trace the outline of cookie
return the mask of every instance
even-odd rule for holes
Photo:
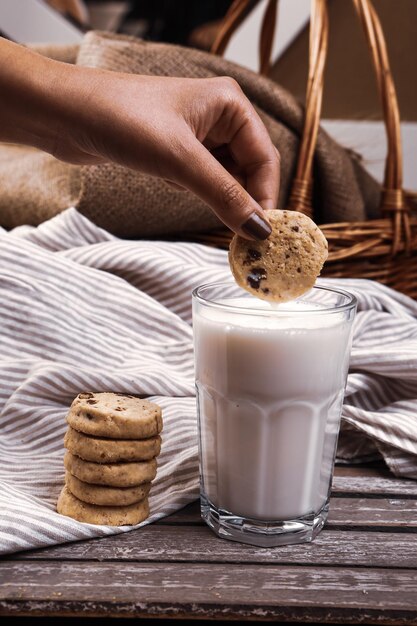
[[[57,506],[58,513],[65,515],[79,521],[92,524],[116,526],[127,525],[135,525],[145,520],[149,515],[149,508],[148,499],[146,498],[139,502],[128,506],[99,506],[81,501],[72,494],[66,486],[64,486],[58,499]]]
[[[67,451],[64,458],[64,465],[66,469],[80,480],[87,483],[117,487],[130,487],[139,485],[147,482],[151,482],[156,476],[157,464],[155,459],[147,461],[126,463],[101,464],[86,461],[78,457]]]
[[[229,251],[229,265],[237,284],[259,298],[275,302],[285,302],[296,298],[312,288],[328,255],[328,246],[324,235],[313,221],[301,213],[293,211],[270,210],[266,212],[273,233],[264,241],[250,241],[237,235],[233,237]]]
[[[83,433],[101,437],[120,439],[143,439],[156,436],[162,429],[161,407],[147,400],[128,395],[105,392],[101,393],[80,393],[74,400],[67,416],[67,421],[71,427]]]
[[[148,439],[138,440],[130,440],[97,438],[90,435],[86,435],[70,427],[69,427],[64,439],[64,446],[71,452],[84,460],[100,463],[111,463],[123,461],[141,461],[151,459],[159,455],[161,446],[161,439],[159,435]]]
[[[146,483],[133,487],[127,487],[123,488],[89,484],[80,480],[67,471],[65,478],[66,485],[71,493],[78,499],[88,503],[103,506],[126,506],[140,501],[149,495],[150,488],[150,483]]]

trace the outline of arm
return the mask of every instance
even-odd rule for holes
[[[269,235],[270,229],[262,210],[275,208],[279,189],[279,157],[261,120],[235,81],[229,78],[191,79],[142,76],[74,66],[47,59],[19,45],[0,39],[0,140],[30,145],[44,150],[65,161],[80,164],[95,164],[111,161],[164,179],[178,186],[189,189],[206,202],[226,225],[245,237],[263,239]]]

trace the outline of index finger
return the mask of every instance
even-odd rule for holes
[[[272,142],[265,126],[250,102],[242,93],[242,97],[229,103],[236,108],[230,130],[231,135],[227,145],[234,159],[245,173],[246,177],[246,188],[248,192],[261,207],[266,210],[277,208],[278,197],[280,184],[280,155]]]

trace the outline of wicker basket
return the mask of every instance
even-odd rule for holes
[[[384,181],[381,196],[381,219],[358,222],[319,224],[329,243],[329,258],[325,265],[323,274],[328,277],[347,278],[365,278],[379,281],[413,297],[417,297],[417,216],[409,197],[402,189],[402,155],[399,110],[384,37],[378,17],[370,0],[353,0],[357,14],[364,29],[371,53],[381,99],[388,144]],[[309,69],[306,102],[306,113],[295,178],[293,182],[287,208],[312,216],[312,166],[319,124],[323,89],[323,79],[328,43],[328,21],[327,0],[312,0],[312,10],[310,32]],[[222,54],[233,32],[257,2],[253,0],[235,0],[225,18],[212,47],[212,52]],[[277,0],[269,0],[265,11],[260,40],[260,72],[266,74],[268,70],[276,18]],[[230,231],[203,234],[198,241],[227,248],[231,237]]]

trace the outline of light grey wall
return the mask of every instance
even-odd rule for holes
[[[226,51],[225,58],[256,71],[258,70],[258,45],[262,19],[267,0],[262,0],[249,17],[234,35]],[[272,59],[275,60],[284,51],[294,38],[303,28],[309,19],[310,15],[310,0],[279,0],[278,17],[272,54]]]
[[[80,42],[82,38],[82,32],[58,13],[41,0],[0,0],[0,30],[9,38],[20,43],[27,43],[75,44]]]

